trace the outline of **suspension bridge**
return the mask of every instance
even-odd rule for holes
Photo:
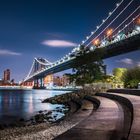
[[[77,58],[77,55],[79,55],[81,46],[85,46],[84,47],[86,51],[86,55],[90,55],[95,53],[93,52],[98,48],[103,48],[105,52],[103,59],[109,58],[115,56],[133,51],[138,50],[140,49],[140,2],[136,0],[127,1],[123,0],[116,4],[115,8],[110,12],[106,18],[102,20],[101,24],[97,26],[95,30],[91,32],[91,34],[77,46],[75,46],[70,53],[69,53],[62,58],[54,62],[50,62],[46,59],[42,58],[34,58],[32,65],[29,72],[25,78],[22,82],[23,83],[29,81],[34,81],[34,86],[37,87],[44,87],[44,85],[43,80],[45,76],[65,70],[72,68]]]

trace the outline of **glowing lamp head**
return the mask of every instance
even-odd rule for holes
[[[140,16],[137,20],[137,24],[140,25]]]
[[[96,47],[97,46],[100,44],[100,40],[98,39],[97,39],[93,41],[93,43]]]
[[[113,29],[108,29],[106,33],[108,35],[106,36],[111,36],[113,32]]]

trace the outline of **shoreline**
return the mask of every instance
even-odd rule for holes
[[[0,131],[1,140],[7,140],[5,139],[12,140],[27,140],[42,139],[46,140],[44,139],[50,140],[61,134],[66,131],[73,127],[78,123],[75,119],[71,113],[70,115],[70,109],[66,114],[64,118],[60,119],[61,120],[55,123],[51,123],[45,122],[37,124],[36,124],[29,126],[22,127],[8,128]],[[68,101],[69,103],[72,99],[73,100],[83,99],[85,95],[93,95],[95,94],[95,90],[94,92],[90,92],[92,91],[88,89],[89,90],[80,90],[76,92],[72,92],[67,94],[57,95],[51,98],[47,99],[46,99],[41,103],[46,102],[48,102],[54,104],[61,104],[68,105]]]

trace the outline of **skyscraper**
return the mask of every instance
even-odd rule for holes
[[[6,69],[4,72],[4,79],[3,77],[4,81],[10,81],[10,69]]]

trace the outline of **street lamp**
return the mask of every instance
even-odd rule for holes
[[[113,32],[113,29],[108,29],[106,32],[107,37],[111,36]]]
[[[136,22],[139,26],[140,24],[140,18],[138,18]]]
[[[101,40],[97,39],[93,41],[93,43],[96,47],[99,46],[100,42],[100,41]]]

